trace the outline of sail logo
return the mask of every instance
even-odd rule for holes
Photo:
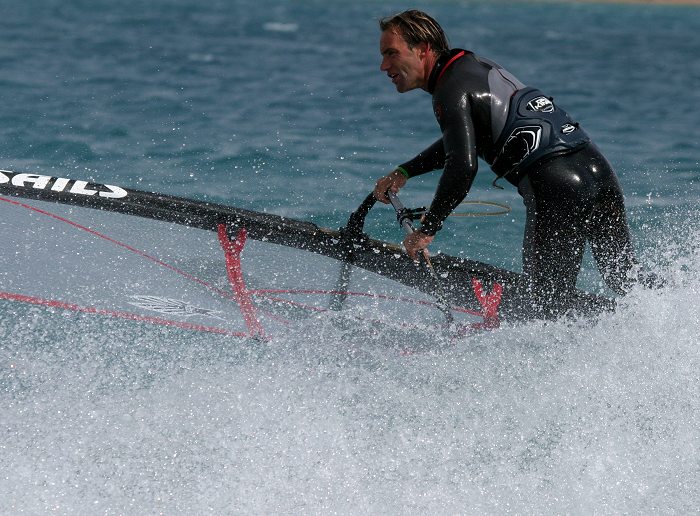
[[[203,315],[225,320],[221,317],[217,315],[220,311],[199,307],[185,302],[181,300],[164,297],[148,295],[133,295],[129,296],[134,300],[127,302],[131,305],[164,314],[188,317],[188,316]]]
[[[16,173],[4,170],[0,170],[0,185],[7,183],[20,188],[31,188],[41,190],[48,190],[56,192],[66,192],[73,194],[88,196],[92,196],[96,195],[103,198],[112,199],[125,198],[128,194],[126,190],[118,186],[110,185],[93,184],[86,181],[35,174],[21,173]]]

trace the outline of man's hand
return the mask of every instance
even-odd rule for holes
[[[427,235],[418,230],[417,230],[407,236],[403,241],[403,245],[409,257],[414,261],[418,261],[418,253],[421,252],[427,253],[427,246],[434,240],[434,236]]]
[[[387,190],[396,193],[406,184],[407,178],[397,169],[377,181],[374,191],[374,197],[382,203],[389,204],[390,201],[387,195]]]

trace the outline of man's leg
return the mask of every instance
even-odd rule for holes
[[[548,194],[542,194],[543,185],[533,186],[529,179],[525,178],[518,187],[526,203],[527,217],[523,249],[523,271],[528,280],[530,292],[533,299],[535,314],[544,317],[555,317],[567,310],[575,296],[575,288],[583,256],[586,238],[585,226],[587,206],[582,206],[583,202],[575,202],[551,185],[547,185]]]

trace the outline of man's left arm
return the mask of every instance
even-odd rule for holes
[[[451,100],[435,96],[436,115],[440,124],[445,155],[444,170],[439,181],[435,195],[430,207],[422,221],[421,227],[404,239],[403,244],[408,255],[414,260],[418,260],[418,253],[424,251],[433,240],[436,233],[440,230],[445,219],[465,198],[472,184],[478,168],[478,161],[473,123],[467,93],[454,88]],[[440,108],[447,105],[448,109]]]

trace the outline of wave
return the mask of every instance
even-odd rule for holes
[[[41,512],[57,505],[69,512],[89,510],[194,511],[289,512],[299,510],[313,511],[488,512],[645,512],[653,508],[683,513],[698,505],[696,440],[700,414],[697,407],[700,318],[695,302],[700,288],[700,254],[696,247],[662,272],[670,284],[661,290],[637,289],[620,302],[618,310],[592,321],[572,320],[518,324],[455,342],[430,330],[407,332],[392,325],[343,325],[329,316],[320,316],[265,344],[61,313],[39,308],[0,307],[1,375],[4,439],[3,462],[14,474],[0,479],[0,512]]]

